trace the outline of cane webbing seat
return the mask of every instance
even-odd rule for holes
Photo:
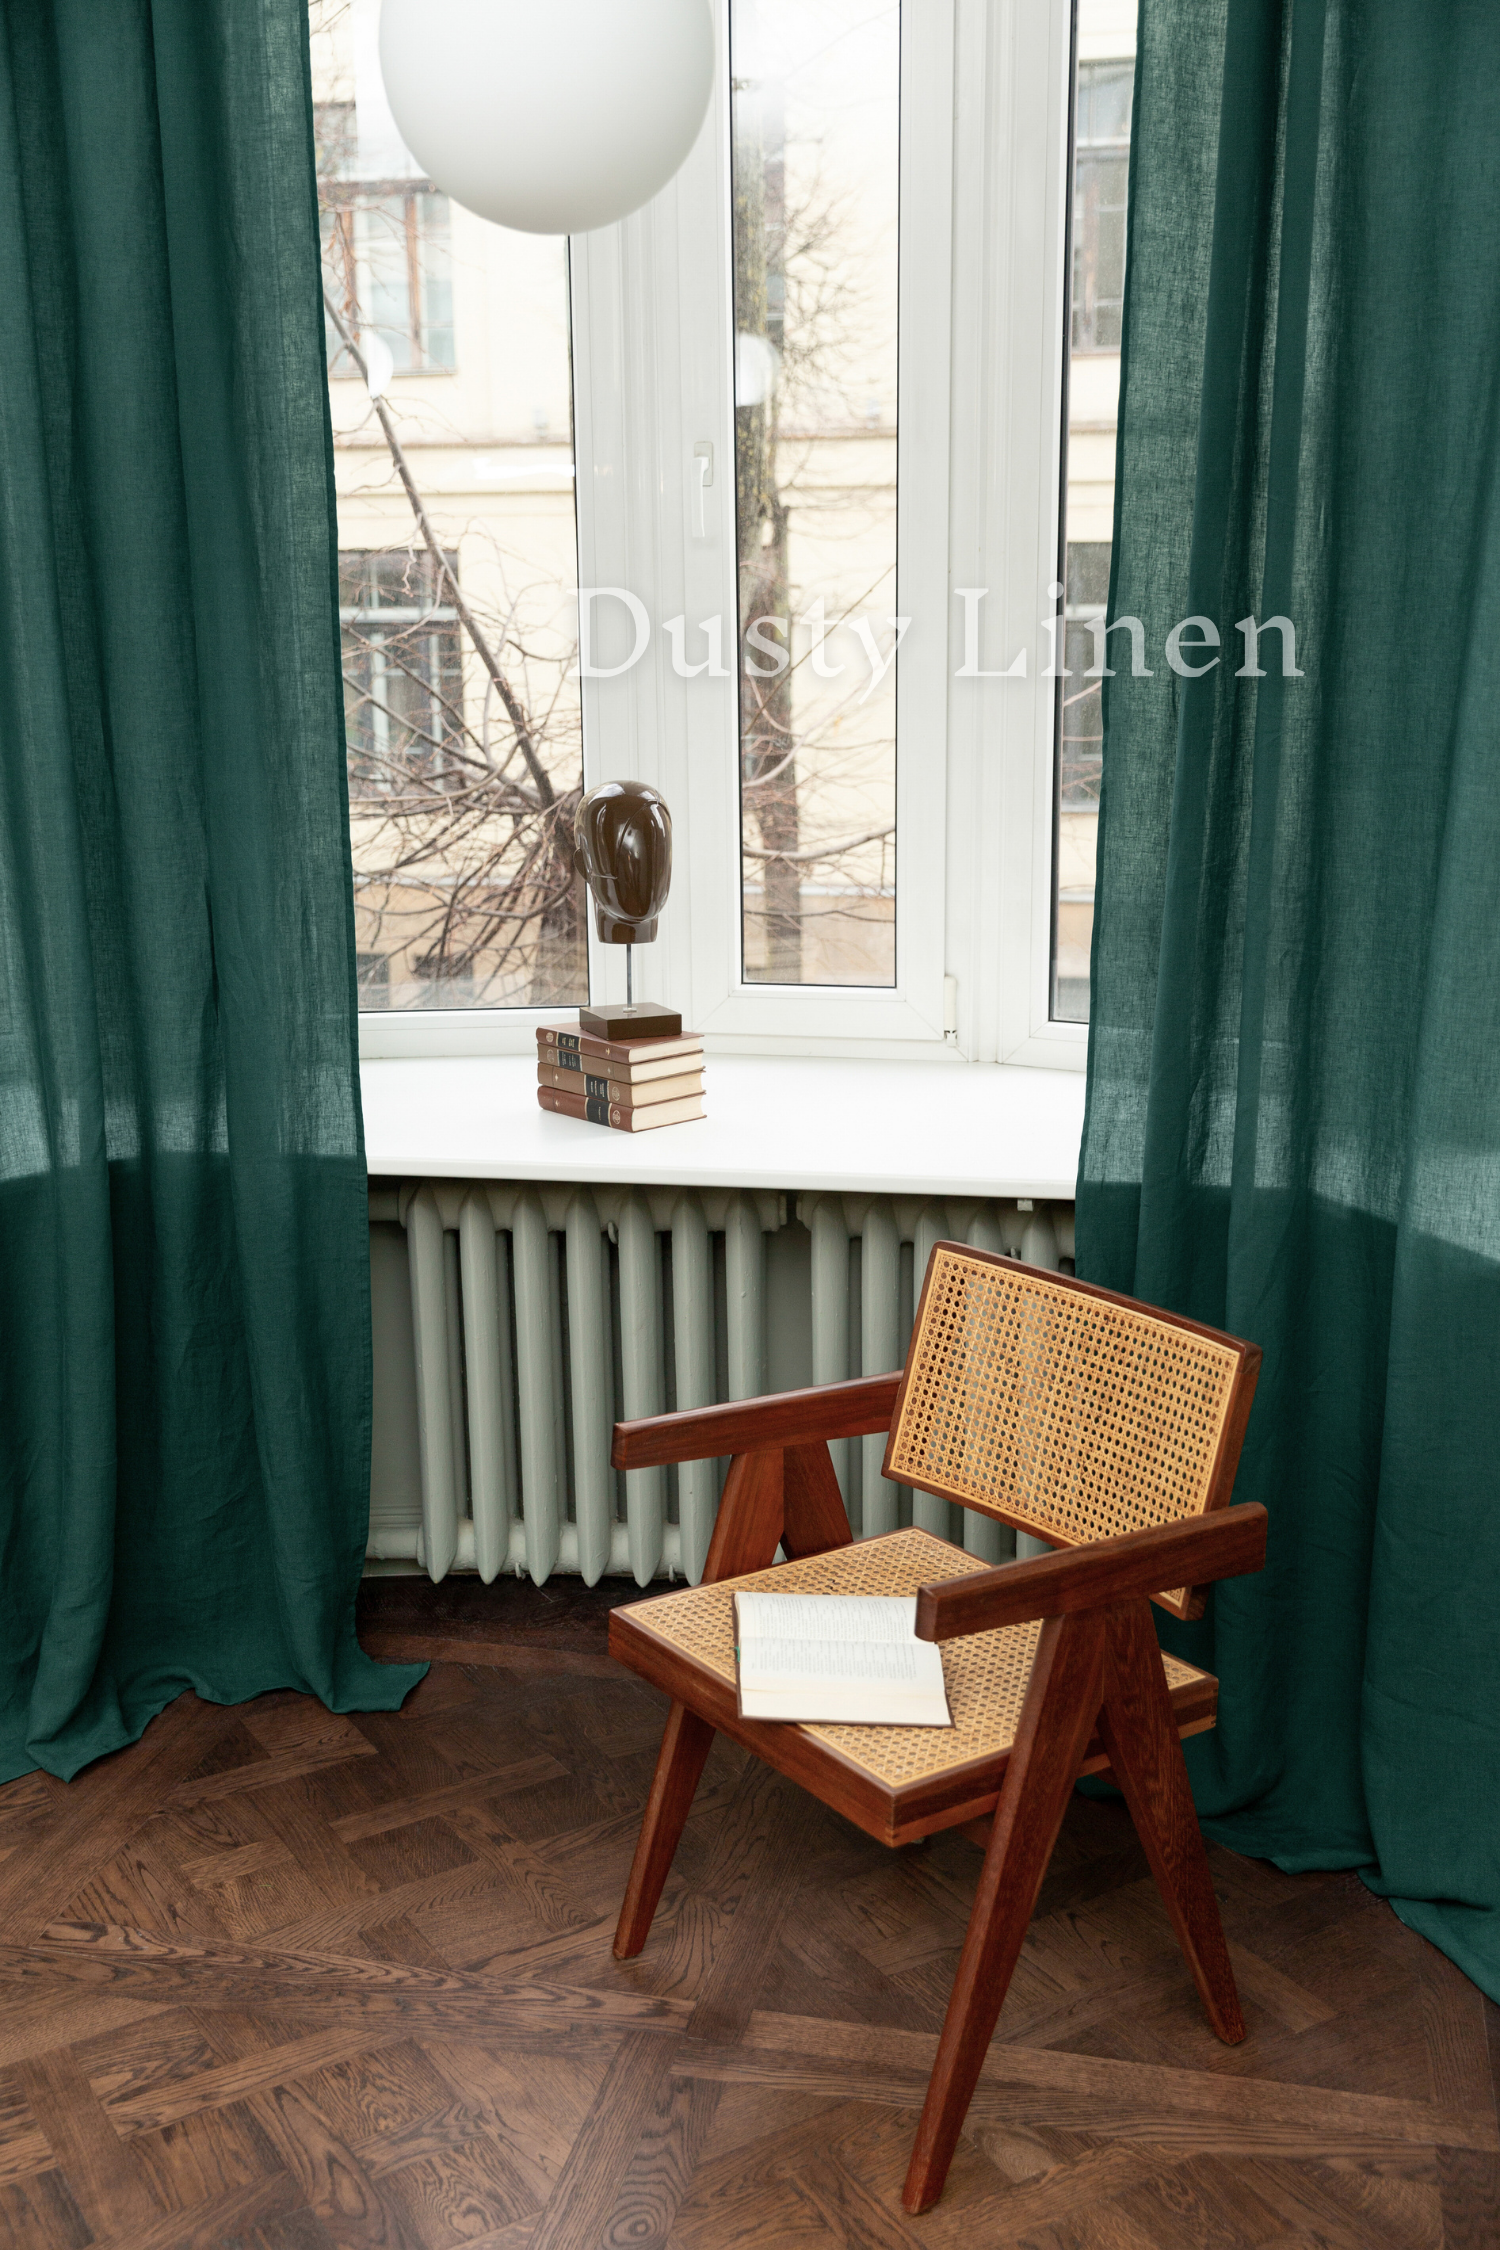
[[[958,1502],[1060,1546],[1073,1546],[1197,1515],[1213,1504],[1229,1413],[1243,1354],[1236,1346],[1203,1330],[988,1254],[945,1242],[932,1253],[889,1438],[883,1473],[894,1480]],[[1179,1617],[1196,1613],[1190,1589],[1178,1588],[1155,1597]]]
[[[1040,1619],[947,1642],[941,1651],[953,1728],[775,1723],[771,1739],[796,1735],[854,1768],[890,1805],[881,1840],[910,1826],[901,1816],[916,1783],[948,1782],[955,1798],[980,1799],[997,1795],[1005,1760],[1014,1743],[1041,1630]],[[718,1682],[731,1705],[737,1700],[732,1598],[736,1592],[760,1590],[834,1596],[914,1596],[924,1584],[986,1569],[980,1559],[921,1529],[908,1529],[759,1571],[634,1603],[613,1612],[615,1631],[646,1636],[672,1650],[696,1675],[700,1699]],[[1173,1657],[1163,1657],[1166,1680],[1181,1734],[1199,1732],[1213,1725],[1217,1681]],[[761,1748],[768,1726],[742,1722],[739,1729]],[[929,1818],[937,1806],[932,1789],[921,1791],[919,1819]]]

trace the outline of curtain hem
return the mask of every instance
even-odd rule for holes
[[[95,1761],[138,1742],[154,1719],[185,1693],[194,1693],[204,1702],[226,1709],[248,1703],[267,1693],[290,1690],[312,1696],[334,1715],[398,1710],[431,1667],[426,1663],[385,1663],[357,1648],[340,1663],[340,1689],[330,1701],[289,1669],[284,1676],[257,1676],[253,1682],[216,1684],[181,1674],[150,1689],[136,1706],[116,1710],[83,1743],[70,1739],[65,1755],[49,1763],[49,1744],[31,1745],[23,1739],[0,1740],[0,1787],[40,1769],[67,1783]]]

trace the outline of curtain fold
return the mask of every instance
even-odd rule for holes
[[[40,1765],[63,1777],[132,1738],[182,1689],[228,1704],[276,1686],[307,1690],[339,1710],[396,1706],[423,1668],[375,1665],[358,1650],[352,1617],[367,1524],[370,1411],[368,1265],[332,502],[304,0],[0,0],[0,1780]]]
[[[1484,0],[1142,0],[1137,70],[1111,616],[1141,615],[1153,646],[1190,613],[1217,624],[1224,654],[1203,676],[1108,679],[1086,1125],[1077,1204],[1079,1273],[1258,1341],[1267,1353],[1236,1494],[1271,1510],[1270,1563],[1260,1577],[1219,1587],[1204,1623],[1162,1637],[1222,1677],[1219,1729],[1186,1747],[1208,1832],[1289,1868],[1350,1866],[1500,1999],[1500,952],[1500,417],[1500,277],[1497,247],[1499,14]],[[1281,630],[1262,632],[1255,678],[1238,620],[1280,615],[1295,626],[1296,676],[1283,676]]]

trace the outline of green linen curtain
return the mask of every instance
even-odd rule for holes
[[[61,1777],[131,1738],[183,1688],[227,1704],[276,1686],[308,1689],[336,1708],[395,1706],[421,1669],[374,1666],[357,1648],[352,1617],[368,1507],[368,1277],[331,498],[305,0],[0,0],[0,1780],[40,1764]]]
[[[1111,614],[1143,617],[1150,649],[1184,616],[1213,619],[1226,651],[1212,672],[1108,680],[1087,1119],[1077,1209],[1079,1273],[1259,1341],[1266,1356],[1237,1491],[1271,1510],[1270,1561],[1261,1577],[1219,1587],[1205,1622],[1163,1636],[1223,1679],[1219,1730],[1188,1748],[1208,1832],[1289,1868],[1351,1866],[1500,1999],[1500,631],[1499,11],[1486,0],[1142,0]],[[1238,619],[1293,619],[1299,677],[1282,677],[1278,631],[1261,640],[1262,679],[1247,677]]]

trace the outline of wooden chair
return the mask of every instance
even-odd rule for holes
[[[612,1460],[623,1469],[733,1455],[701,1585],[617,1609],[610,1618],[611,1653],[673,1698],[613,1949],[623,1959],[642,1949],[716,1729],[721,1730],[891,1847],[958,1825],[985,1848],[984,1862],[902,2198],[913,2214],[938,2200],[1074,1782],[1081,1773],[1107,1773],[1121,1788],[1214,2030],[1231,2043],[1245,2032],[1179,1740],[1214,1725],[1217,1681],[1160,1653],[1147,1602],[1181,1617],[1201,1614],[1206,1583],[1261,1567],[1267,1516],[1259,1505],[1227,1510],[1261,1355],[1257,1347],[1069,1278],[947,1242],[933,1250],[903,1372],[616,1425]],[[918,1593],[917,1634],[943,1644],[953,1730],[749,1722],[738,1715],[730,1597],[737,1585],[840,1595]],[[914,1488],[915,1527],[854,1544],[826,1441],[889,1429],[883,1473]],[[991,1569],[923,1526],[948,1517],[925,1494],[998,1519],[1067,1551]]]

